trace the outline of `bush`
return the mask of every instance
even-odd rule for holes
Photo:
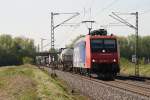
[[[145,58],[144,57],[140,59],[139,60],[139,64],[144,65],[145,63]]]
[[[27,57],[23,57],[23,64],[33,64],[33,58]]]

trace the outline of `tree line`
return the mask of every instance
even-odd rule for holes
[[[120,37],[122,36],[118,37],[119,47],[120,45],[120,51],[121,57],[127,58],[128,59],[132,59],[132,55],[136,54],[135,53],[136,43],[136,37],[135,35],[131,35],[127,37]],[[149,60],[150,58],[150,36],[139,36],[138,41],[138,49],[137,54],[138,52],[138,57],[141,59]]]
[[[34,41],[30,39],[21,37],[18,37],[12,38],[12,36],[8,35],[0,35],[0,66],[13,65],[17,65],[22,64],[26,62],[31,62],[29,63],[33,62],[32,63],[34,62],[35,52],[36,54],[36,49],[34,45]]]

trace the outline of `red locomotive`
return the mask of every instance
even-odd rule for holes
[[[73,57],[73,69],[76,71],[83,73],[88,73],[89,75],[94,74],[92,73],[99,75],[97,76],[102,76],[105,78],[114,78],[120,70],[119,64],[120,52],[119,54],[118,44],[116,36],[112,35],[107,35],[107,31],[103,29],[99,29],[101,30],[96,30],[90,33],[90,35],[86,35],[86,36],[80,39],[76,42],[74,46]]]

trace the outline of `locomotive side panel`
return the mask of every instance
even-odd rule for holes
[[[86,59],[85,68],[89,68],[90,70],[91,66],[91,50],[90,39],[90,35],[87,35],[86,38]]]
[[[79,43],[75,45],[73,55],[73,67],[79,67],[84,68],[85,66],[85,56],[86,58],[85,53],[85,41],[83,41],[79,42]]]

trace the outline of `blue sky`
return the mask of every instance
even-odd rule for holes
[[[110,12],[134,12],[138,11],[139,13],[139,34],[142,35],[149,35],[150,33],[150,27],[149,29],[150,23],[150,0],[0,0],[0,34],[9,34],[13,36],[21,36],[25,37],[32,38],[34,39],[36,44],[40,43],[40,38],[45,38],[44,44],[46,44],[50,42],[50,17],[51,19],[50,13],[53,12],[59,12],[57,13],[64,12],[79,12],[80,16],[77,17],[71,21],[69,22],[74,23],[79,23],[84,20],[95,20],[96,22],[93,26],[94,30],[99,28],[103,25],[109,25],[109,23],[114,23],[118,22],[108,16],[112,13]],[[56,47],[63,47],[64,45],[69,43],[72,39],[81,34],[85,34],[87,33],[87,29],[85,25],[84,24],[80,24],[80,26],[74,27],[60,27],[56,29],[55,34]],[[125,26],[119,27],[109,26],[111,27],[104,27],[108,29],[109,33],[113,33],[117,35],[128,36],[126,35],[134,34],[134,30]],[[55,17],[55,24],[57,24],[69,17],[71,16],[69,15],[60,15]],[[135,24],[135,17],[130,15],[131,16],[120,16],[128,20],[130,23]],[[90,12],[90,7],[91,9],[91,15]],[[46,48],[50,48],[50,45],[49,47]]]

